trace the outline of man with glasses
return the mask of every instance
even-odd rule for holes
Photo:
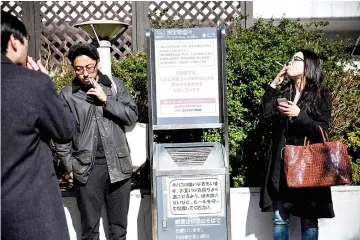
[[[82,230],[81,239],[99,239],[99,226],[101,210],[105,204],[109,225],[110,239],[126,240],[127,216],[129,205],[131,186],[130,178],[132,173],[132,167],[129,149],[123,127],[135,124],[138,117],[137,107],[123,82],[113,76],[113,82],[98,69],[99,65],[99,56],[95,46],[88,44],[76,44],[69,49],[68,57],[72,64],[76,75],[72,82],[62,90],[60,96],[65,99],[76,119],[77,124],[76,138],[69,144],[55,144],[57,156],[64,164],[67,170],[74,179],[75,184],[79,187],[79,193],[77,197],[78,206],[81,214],[81,224]]]
[[[62,199],[53,164],[51,151],[49,147],[50,139],[64,143],[71,141],[74,135],[76,126],[75,121],[66,103],[59,98],[52,80],[44,73],[27,69],[26,66],[38,70],[45,71],[40,62],[36,63],[28,57],[28,37],[26,28],[20,20],[6,12],[2,11],[1,16],[1,236],[2,240],[26,239],[31,240],[68,240],[69,236]]]

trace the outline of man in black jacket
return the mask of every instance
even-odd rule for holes
[[[58,97],[55,87],[51,80],[46,74],[26,68],[28,56],[28,42],[29,38],[24,24],[14,16],[2,11],[1,16],[1,228],[2,240],[26,239],[31,240],[69,240],[69,235],[61,195],[53,165],[51,153],[49,146],[50,139],[60,142],[67,142],[71,140],[75,132],[76,123],[65,102]]]
[[[135,124],[138,117],[137,108],[127,88],[122,81],[113,77],[112,80],[98,70],[99,62],[99,56],[96,48],[89,44],[76,44],[69,49],[68,57],[74,68],[76,76],[71,83],[64,87],[60,95],[67,103],[75,116],[77,123],[76,136],[73,141],[67,144],[56,144],[57,157],[63,162],[68,172],[70,172],[79,188],[79,193],[77,199],[78,205],[81,215],[82,239],[99,239],[99,224],[102,205],[106,205],[110,234],[110,239],[126,239],[127,216],[129,205],[131,186],[131,179],[132,167],[129,149],[125,134],[124,127]]]

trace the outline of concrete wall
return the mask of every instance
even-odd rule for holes
[[[272,239],[272,213],[262,213],[258,206],[260,196],[259,195],[259,188],[238,188],[236,189],[231,189],[231,199],[232,239],[256,239],[263,240]],[[357,187],[332,187],[332,195],[336,217],[332,219],[319,219],[319,227],[320,231],[319,236],[320,240],[360,240],[360,187],[356,186]],[[291,222],[291,239],[301,239],[300,230],[300,220],[296,217],[292,217]]]
[[[232,239],[237,240],[245,239],[250,240],[265,240],[272,239],[272,213],[261,213],[258,206],[259,200],[259,188],[237,188],[231,190],[231,217]],[[320,219],[319,224],[320,229],[319,240],[360,240],[360,186],[345,186],[343,187],[332,187],[332,194],[336,217],[332,219]],[[151,240],[151,221],[150,198],[149,192],[142,195],[137,189],[131,193],[131,199],[128,217],[129,222],[127,240]],[[63,198],[64,202],[64,207],[68,223],[71,240],[79,239],[80,229],[80,215],[77,208],[76,199],[72,197]],[[291,240],[301,239],[300,234],[300,220],[294,216],[291,221]],[[107,239],[103,227],[107,225],[104,211],[100,226],[101,240]]]

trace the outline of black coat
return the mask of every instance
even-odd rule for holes
[[[328,131],[331,114],[331,105],[330,96],[319,104],[317,114],[309,114],[301,109],[297,118],[289,118],[282,115],[277,109],[277,98],[284,97],[293,100],[296,94],[292,93],[294,88],[292,84],[289,84],[285,91],[278,90],[268,86],[263,97],[262,101],[261,118],[271,125],[272,132],[271,143],[267,155],[267,162],[265,178],[261,189],[260,204],[262,211],[273,211],[272,203],[277,200],[282,200],[284,203],[284,207],[290,209],[291,214],[301,217],[313,219],[318,218],[332,218],[334,215],[330,187],[314,188],[301,188],[303,189],[288,188],[285,179],[283,160],[281,156],[281,152],[285,145],[285,134],[286,136],[286,144],[299,145],[303,145],[305,136],[307,136],[311,143],[322,142],[322,136],[318,126],[320,126],[326,131]]]
[[[53,164],[51,152],[49,147],[50,139],[65,142],[71,141],[75,130],[75,121],[66,105],[58,96],[52,80],[45,74],[15,65],[5,56],[1,54],[1,228],[2,240],[68,240],[69,236],[62,199]]]

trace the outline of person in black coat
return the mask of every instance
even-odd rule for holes
[[[67,142],[71,140],[75,132],[76,123],[67,106],[58,96],[52,80],[45,74],[38,71],[27,69],[26,65],[35,64],[39,68],[43,69],[42,65],[38,65],[33,61],[28,61],[28,42],[29,38],[25,27],[20,20],[5,12],[1,12],[1,19],[1,236],[1,240],[68,240],[69,236],[62,199],[52,160],[52,156],[49,146],[51,139],[61,142]]]
[[[274,211],[273,226],[274,239],[289,239],[289,230],[290,214],[301,217],[302,240],[318,239],[318,218],[333,218],[334,214],[330,187],[293,189],[287,186],[284,170],[284,163],[282,155],[285,144],[298,145],[303,145],[305,136],[313,143],[322,142],[322,136],[319,127],[327,131],[329,127],[332,106],[330,94],[325,85],[321,63],[319,57],[312,52],[304,50],[296,53],[288,64],[284,67],[265,91],[262,101],[261,118],[272,126],[271,143],[268,152],[265,179],[261,188],[260,205],[262,211]],[[285,77],[292,80],[280,87]],[[278,103],[277,98],[287,98],[286,102]]]

